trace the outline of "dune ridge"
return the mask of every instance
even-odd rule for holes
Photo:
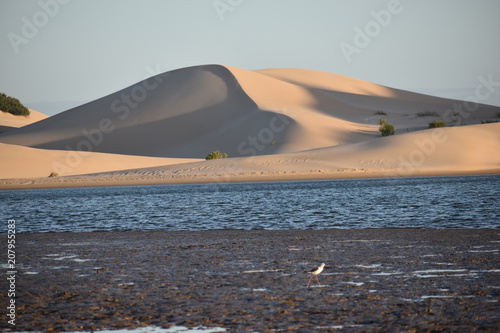
[[[463,102],[408,92],[334,74],[300,69],[272,69],[252,71],[221,65],[205,65],[180,69],[160,74],[97,100],[45,119],[0,134],[0,150],[5,157],[0,164],[0,179],[44,177],[54,171],[63,176],[74,176],[90,174],[94,177],[128,177],[135,181],[156,177],[167,183],[169,177],[178,181],[184,177],[186,182],[202,178],[206,181],[222,181],[244,177],[257,180],[264,175],[289,178],[299,174],[305,177],[335,178],[340,174],[388,176],[429,174],[498,172],[500,167],[500,149],[499,124],[474,125],[495,117],[500,108],[478,103],[474,112],[460,119],[460,123],[474,126],[456,126],[428,131],[428,122],[445,117],[449,126],[457,125],[447,117],[454,104]],[[378,131],[380,117],[395,125],[397,135],[383,139]],[[204,161],[204,157],[212,150],[227,152],[231,158],[217,161]]]
[[[6,132],[15,129],[37,122],[44,119],[48,118],[48,116],[40,112],[30,109],[30,116],[16,116],[9,113],[0,111],[0,133]]]

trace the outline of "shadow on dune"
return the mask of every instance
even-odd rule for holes
[[[255,155],[274,153],[280,151],[280,146],[272,143],[284,141],[289,128],[294,126],[294,121],[288,117],[259,109],[255,102],[243,91],[236,78],[226,67],[215,65],[208,65],[173,71],[163,75],[162,83],[156,88],[148,92],[147,98],[142,102],[137,102],[137,107],[126,110],[127,103],[118,103],[124,94],[128,95],[137,87],[144,86],[146,80],[118,92],[70,110],[33,125],[0,136],[0,142],[22,145],[35,148],[62,150],[75,150],[134,155],[165,157],[204,158],[211,150],[222,150],[232,156],[249,156],[248,151]],[[113,130],[100,131],[100,122],[106,118]],[[281,123],[286,123],[287,127],[280,131],[274,130],[271,137],[267,128],[282,129]],[[114,108],[117,104],[124,112],[113,112]],[[257,137],[257,142],[252,145],[252,137]],[[279,116],[279,121],[272,120]],[[154,81],[150,78],[149,85]]]

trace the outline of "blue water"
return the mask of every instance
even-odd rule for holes
[[[500,228],[500,175],[477,176],[375,179],[221,184],[146,186],[0,191],[0,208],[2,220],[15,219],[17,232],[67,232],[133,230],[195,230],[218,229],[312,229],[347,228]]]

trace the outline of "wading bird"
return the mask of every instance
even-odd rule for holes
[[[308,288],[313,277],[316,277],[317,282],[320,287],[321,285],[319,281],[318,276],[323,270],[325,266],[325,263],[323,263],[318,267],[316,267],[308,271],[307,272],[311,274],[311,275],[308,281],[306,288]]]

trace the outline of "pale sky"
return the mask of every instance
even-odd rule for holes
[[[461,99],[473,96],[482,78],[490,81],[491,95],[481,103],[500,106],[500,0],[373,0],[365,1],[331,0],[6,0],[0,0],[0,91],[18,98],[27,106],[50,115],[115,92],[152,75],[179,68],[212,63],[228,65],[250,70],[269,68],[304,68],[340,74],[396,88]]]

